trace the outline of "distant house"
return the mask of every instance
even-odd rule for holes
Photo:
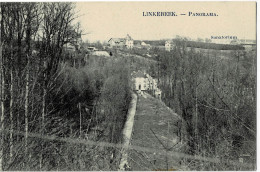
[[[133,39],[127,34],[128,35],[124,38],[111,38],[108,42],[108,43],[111,48],[115,47],[118,48],[122,48],[127,47],[125,48],[132,49],[133,47]]]
[[[153,88],[153,79],[149,74],[145,74],[146,78],[147,88],[148,86],[147,90],[152,90]]]
[[[120,48],[125,46],[125,40],[122,38],[111,38],[108,42],[110,48],[115,48],[113,47],[117,48]]]
[[[154,91],[157,87],[157,80],[152,78],[149,74],[145,74],[146,77],[147,89],[148,90]]]
[[[147,77],[143,72],[139,71],[137,72],[132,74],[133,82],[133,90],[138,91],[146,91],[148,88]]]
[[[68,43],[64,45],[63,46],[66,51],[72,52],[76,51],[77,47],[78,46],[71,43]]]
[[[87,50],[93,52],[93,51],[97,51],[98,50],[94,47],[88,47]]]
[[[70,39],[72,40],[70,40],[72,44],[73,44],[77,51],[78,50],[82,47],[79,46],[81,45],[83,41],[82,42],[82,38],[81,35],[82,37],[81,33],[77,33],[76,31],[72,29],[70,32],[72,38]]]
[[[139,41],[135,41],[135,45],[134,43],[135,48],[141,49],[142,47],[141,42]]]
[[[171,41],[166,41],[165,44],[165,50],[167,51],[171,51],[173,48],[173,42]]]
[[[80,49],[81,48],[80,45],[82,44],[82,40],[81,35],[80,33],[77,33],[73,30],[71,30],[71,33],[70,33],[73,38],[71,39],[69,43],[64,44],[63,47],[64,49],[70,52],[75,52],[75,51]],[[54,39],[57,39],[55,35]]]
[[[148,45],[144,42],[141,42],[142,47],[143,46],[144,46]]]
[[[151,45],[144,42],[141,42],[141,45],[145,47],[151,46]]]
[[[125,41],[126,39],[125,44],[128,49],[132,49],[133,47],[133,42],[134,42],[132,38],[131,38],[129,34],[128,33],[125,39]]]
[[[136,72],[134,72],[130,75],[132,75],[133,86],[133,90],[136,91],[142,95],[142,93],[147,91],[149,93],[156,97],[156,98],[161,99],[161,96],[162,92],[157,86],[157,80],[152,78],[150,75],[144,72],[140,71]]]
[[[151,45],[144,42],[141,42],[141,43],[142,48],[150,49],[151,47]]]

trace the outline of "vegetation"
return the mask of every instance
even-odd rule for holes
[[[178,37],[175,48],[172,52],[166,52],[157,48],[153,48],[148,51],[144,49],[135,49],[126,52],[142,55],[147,52],[152,55],[150,59],[132,55],[128,58],[123,58],[118,50],[111,50],[113,56],[109,58],[87,55],[85,50],[70,51],[63,46],[67,44],[78,45],[82,32],[78,24],[73,24],[76,17],[73,3],[56,2],[44,3],[18,3],[1,3],[0,14],[1,29],[0,52],[0,151],[0,171],[7,170],[117,170],[120,157],[120,150],[116,145],[121,142],[121,132],[125,121],[130,99],[130,71],[137,70],[145,70],[158,79],[160,87],[163,93],[163,101],[183,118],[181,126],[185,126],[186,131],[179,135],[182,142],[187,144],[184,151],[190,155],[208,157],[218,157],[222,163],[206,162],[182,158],[182,162],[187,164],[191,170],[240,170],[240,166],[230,165],[229,161],[248,155],[244,162],[255,164],[256,152],[256,51],[241,51],[242,47],[234,46],[218,45],[207,43],[196,43],[188,52],[187,47],[192,43]],[[218,51],[196,51],[193,47],[220,50],[229,49],[228,58],[220,58]],[[101,42],[94,44],[101,47]],[[165,42],[161,40],[158,46]],[[147,43],[153,45],[152,41]]]
[[[237,160],[245,154],[249,155],[244,162],[255,164],[256,152],[256,57],[255,51],[247,52],[234,51],[230,54],[228,59],[222,59],[216,50],[212,53],[196,52],[192,49],[187,52],[187,44],[185,40],[179,39],[174,50],[171,52],[160,53],[158,57],[158,63],[150,66],[150,72],[159,77],[159,85],[162,89],[164,102],[181,116],[186,127],[187,135],[182,135],[181,139],[187,142],[186,153],[196,156],[197,155],[205,157],[217,157],[221,159],[221,162],[228,162],[220,165],[200,161],[188,160],[189,168],[196,170],[235,170],[242,169],[238,166],[229,165],[228,161]]]
[[[186,46],[189,47],[198,48],[207,49],[224,50],[244,50],[244,47],[239,45],[223,44],[210,43],[209,41],[205,42],[206,43],[202,42],[188,41],[187,40]],[[178,41],[177,39],[176,41]]]
[[[126,61],[119,61],[115,59],[107,59],[95,57],[84,58],[84,51],[68,52],[63,46],[68,43],[76,44],[81,34],[78,23],[74,26],[73,22],[76,16],[73,3],[54,2],[52,3],[1,3],[1,42],[0,71],[1,81],[0,88],[1,96],[0,113],[1,131],[0,170],[116,170],[118,161],[120,157],[119,150],[108,145],[98,146],[95,142],[120,143],[121,139],[121,130],[124,124],[130,98],[129,79],[129,67]]]

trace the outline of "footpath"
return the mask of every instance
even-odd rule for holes
[[[119,170],[125,170],[128,166],[128,149],[130,142],[131,139],[134,122],[135,115],[136,113],[137,95],[134,93],[132,93],[132,97],[129,108],[127,116],[127,118],[123,131],[123,147],[121,151],[121,159],[119,167]]]
[[[138,171],[150,170],[153,171],[180,170],[184,170],[180,168],[179,160],[176,156],[176,152],[181,145],[177,136],[177,127],[176,123],[180,120],[179,116],[166,106],[164,103],[148,94],[145,94],[145,96],[138,96],[135,116],[134,121],[132,137],[130,143],[131,146],[145,147],[145,150],[149,149],[149,151],[142,151],[133,149],[129,149],[127,159],[131,170]]]

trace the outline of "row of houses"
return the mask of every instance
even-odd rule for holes
[[[154,46],[154,47],[158,47],[157,45],[153,45],[148,42],[150,42],[154,43],[155,42],[159,42],[157,41],[144,41],[136,40],[134,41],[132,37],[128,34],[127,35],[125,38],[110,38],[108,41],[108,47],[113,48],[124,48],[131,49],[135,47],[136,48],[144,48],[149,50],[150,48]]]
[[[135,40],[135,42],[131,36],[128,33],[125,38],[110,38],[108,41],[108,47],[113,48],[123,48],[132,49],[133,47],[138,48],[144,48],[148,50],[152,47],[164,48],[166,52],[167,51],[171,51],[173,50],[175,46],[175,42],[172,38],[172,40],[149,40],[145,41]],[[245,50],[249,50],[256,49],[256,42],[255,40],[251,40],[237,39],[238,40],[233,40],[229,43],[231,44],[226,44],[226,46],[240,46],[244,47]],[[66,50],[73,51],[80,49],[80,46],[82,42],[81,34],[79,34],[75,32],[74,35],[74,40],[70,43],[65,44],[64,47]],[[208,43],[192,41],[187,41],[187,47],[194,47],[201,48],[205,47],[210,49],[210,45],[219,46],[224,46],[222,44]],[[233,48],[235,47],[230,47]]]
[[[127,36],[124,38],[113,38],[109,39],[108,44],[109,47],[112,48],[123,48],[125,47],[129,49],[132,49],[134,45],[134,41],[130,35],[128,33]]]
[[[124,48],[131,49],[135,47],[136,48],[144,48],[148,50],[152,47],[164,48],[167,51],[172,51],[174,46],[173,41],[169,40],[156,40],[144,41],[136,40],[134,41],[132,37],[128,34],[127,35],[125,38],[110,38],[108,41],[108,47],[113,48]]]
[[[164,49],[164,50],[169,52],[173,50],[176,44],[176,40],[172,39],[173,40],[152,40],[142,41],[136,40],[134,41],[131,36],[128,35],[124,38],[111,38],[108,42],[109,47],[111,48],[115,47],[118,48],[122,48],[126,47],[128,49],[132,49],[133,47],[138,48],[144,48],[148,50],[152,47],[156,47],[160,49]],[[189,47],[207,49],[229,50],[238,50],[236,49],[252,50],[256,49],[256,43],[253,39],[253,41],[234,41],[229,44],[208,43],[204,42],[192,41],[186,41],[186,46]]]
[[[157,80],[153,78],[148,74],[142,71],[136,71],[138,72],[134,72],[131,74],[132,80],[132,89],[137,92],[141,94],[144,92],[146,92],[150,93],[154,96],[159,99],[161,99],[161,93],[162,93],[160,89],[159,89],[157,84]]]
[[[138,48],[144,48],[148,50],[153,46],[162,48],[162,46],[158,45],[152,45],[149,43],[147,42],[153,42],[151,43],[158,42],[158,41],[150,41],[146,42],[144,41],[140,41],[136,40],[134,45],[134,41],[132,37],[128,34],[127,35],[125,38],[110,38],[108,42],[108,47],[113,48],[123,48],[132,49],[133,47]],[[163,48],[165,48],[166,51],[171,51],[173,48],[173,43],[174,42],[166,40],[168,41],[165,41],[165,44]],[[159,41],[160,43],[161,41],[161,40]]]

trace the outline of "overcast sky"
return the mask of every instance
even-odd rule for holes
[[[76,9],[81,17],[78,18],[84,31],[89,34],[83,36],[83,40],[98,41],[108,41],[109,38],[114,37],[125,37],[128,33],[134,40],[153,40],[158,39],[173,38],[177,35],[186,36],[195,39],[199,37],[202,38],[211,38],[211,36],[236,36],[240,39],[256,39],[256,2],[171,2],[166,2],[76,2]],[[218,17],[191,17],[187,16],[167,17],[144,17],[142,12],[149,12],[158,12],[171,11],[176,12],[176,14],[192,12],[196,13],[209,12],[217,13]]]

